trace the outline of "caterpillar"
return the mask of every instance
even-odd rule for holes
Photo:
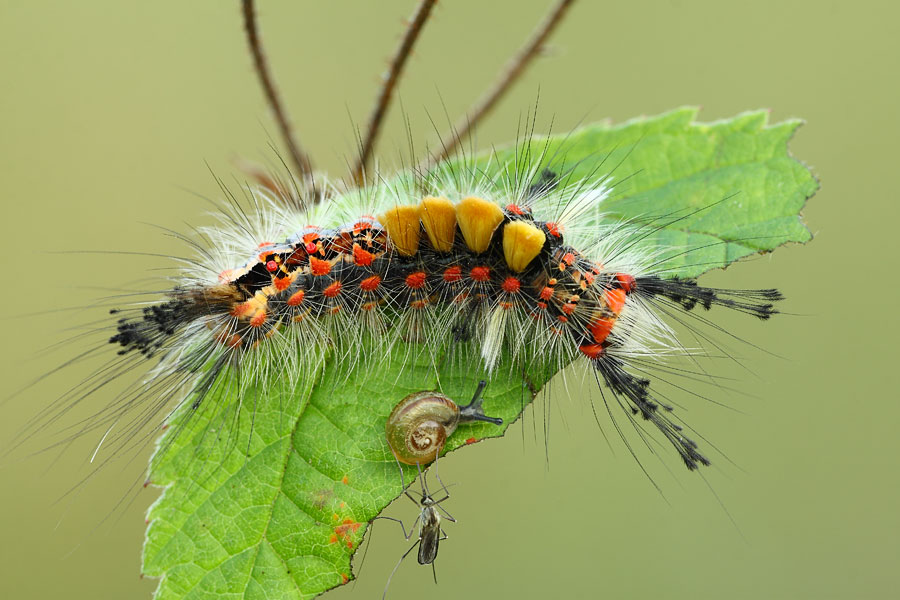
[[[315,373],[328,348],[351,364],[383,356],[396,341],[417,341],[435,354],[456,342],[472,340],[479,349],[483,368],[490,374],[502,354],[533,359],[543,352],[560,367],[581,358],[632,412],[656,426],[690,470],[710,462],[681,428],[664,414],[672,408],[655,398],[648,379],[633,375],[628,368],[631,357],[665,356],[680,349],[674,333],[653,308],[661,303],[685,311],[723,306],[767,320],[782,296],[777,290],[724,290],[700,286],[695,279],[666,278],[654,271],[660,252],[642,254],[632,248],[646,229],[626,224],[598,229],[596,222],[609,191],[608,181],[569,181],[543,166],[545,156],[519,169],[501,169],[502,179],[479,178],[478,172],[452,166],[393,184],[336,195],[317,213],[276,211],[270,190],[250,188],[257,224],[247,223],[228,234],[219,228],[203,230],[221,256],[207,264],[197,264],[161,303],[113,312],[120,317],[110,341],[122,356],[160,357],[164,364],[148,387],[171,387],[200,372],[190,397],[192,408],[199,408],[227,369],[242,373],[242,386],[257,386],[273,369]],[[362,339],[375,343],[374,353]],[[353,203],[367,208],[353,212]]]

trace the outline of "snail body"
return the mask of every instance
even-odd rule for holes
[[[386,422],[386,435],[388,443],[397,460],[406,464],[427,464],[433,461],[461,422],[484,421],[500,425],[503,419],[486,416],[483,411],[481,393],[486,383],[482,380],[471,403],[461,407],[446,395],[435,391],[422,391],[408,395],[395,406]]]

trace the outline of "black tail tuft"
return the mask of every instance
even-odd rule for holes
[[[774,307],[774,303],[783,299],[783,295],[778,290],[772,289],[750,290],[728,290],[699,286],[695,279],[682,279],[678,278],[666,279],[654,276],[636,278],[635,291],[646,296],[662,296],[677,303],[686,310],[691,310],[699,305],[708,310],[715,304],[743,312],[764,320],[778,312]]]
[[[651,397],[649,380],[636,377],[624,370],[624,364],[620,359],[607,355],[602,355],[593,361],[594,366],[614,394],[627,400],[634,414],[639,415],[644,419],[653,423],[666,437],[676,449],[689,470],[695,470],[701,465],[708,466],[711,462],[698,451],[696,443],[684,435],[681,427],[663,414],[660,410],[667,411],[672,409],[655,402]]]
[[[117,333],[109,339],[110,343],[122,346],[118,353],[123,354],[133,351],[138,351],[146,356],[151,356],[164,345],[167,340],[172,337],[181,326],[191,318],[191,306],[189,300],[175,299],[162,303],[143,308],[138,316],[120,318],[117,324]]]

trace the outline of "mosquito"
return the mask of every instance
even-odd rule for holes
[[[422,471],[421,466],[417,464],[421,488],[421,492],[412,491],[420,497],[414,497],[405,487],[405,482],[403,478],[403,470],[398,461],[404,493],[420,510],[408,533],[402,520],[389,517],[378,517],[394,521],[400,524],[404,537],[408,541],[416,531],[416,527],[418,523],[418,538],[400,558],[389,576],[381,600],[385,600],[389,586],[393,576],[404,559],[418,546],[417,560],[420,565],[431,564],[435,584],[437,580],[434,562],[438,556],[439,543],[448,537],[441,527],[442,518],[452,522],[457,522],[446,509],[439,505],[450,498],[450,493],[435,469],[435,476],[441,487],[440,492],[443,496],[436,498],[428,489],[426,476]]]

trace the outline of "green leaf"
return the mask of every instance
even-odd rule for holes
[[[768,111],[747,112],[730,119],[707,124],[694,123],[697,108],[681,108],[653,118],[638,119],[613,127],[603,124],[590,125],[568,136],[533,139],[527,148],[511,148],[494,153],[493,164],[513,164],[529,153],[545,155],[570,167],[572,181],[612,171],[613,195],[602,203],[602,222],[612,223],[628,220],[660,229],[644,241],[649,248],[691,248],[691,253],[675,256],[664,264],[672,276],[695,277],[714,268],[723,268],[742,257],[771,250],[787,242],[808,242],[812,236],[798,216],[806,201],[819,186],[806,167],[787,153],[787,142],[802,122],[795,119],[767,127]]]
[[[208,396],[204,404],[220,409],[174,417],[151,464],[151,482],[166,489],[150,511],[144,554],[144,573],[163,577],[155,597],[160,598],[309,598],[352,579],[350,561],[370,521],[401,493],[399,470],[385,442],[384,423],[393,406],[408,393],[440,387],[451,398],[467,402],[483,373],[444,353],[436,361],[415,344],[397,343],[389,355],[350,366],[332,356],[298,388],[275,373],[262,389],[251,388],[242,398]],[[606,221],[633,220],[660,226],[645,242],[652,247],[705,247],[670,260],[671,274],[694,276],[754,253],[768,251],[786,242],[805,242],[811,237],[797,215],[818,185],[805,167],[787,154],[787,141],[800,123],[794,120],[767,128],[765,112],[746,113],[730,120],[709,124],[694,124],[695,109],[681,109],[656,117],[632,121],[619,126],[591,125],[564,138],[532,139],[532,147],[561,148],[576,177],[590,176],[602,159],[621,183],[604,207]],[[485,395],[486,413],[505,419],[502,427],[482,423],[461,425],[448,442],[449,451],[482,438],[500,436],[553,374],[553,369],[532,365],[525,369],[506,358],[491,376]],[[495,167],[516,159],[514,149],[498,151]],[[479,348],[457,343],[453,351],[478,357]],[[412,481],[413,470],[406,469],[405,481]]]

